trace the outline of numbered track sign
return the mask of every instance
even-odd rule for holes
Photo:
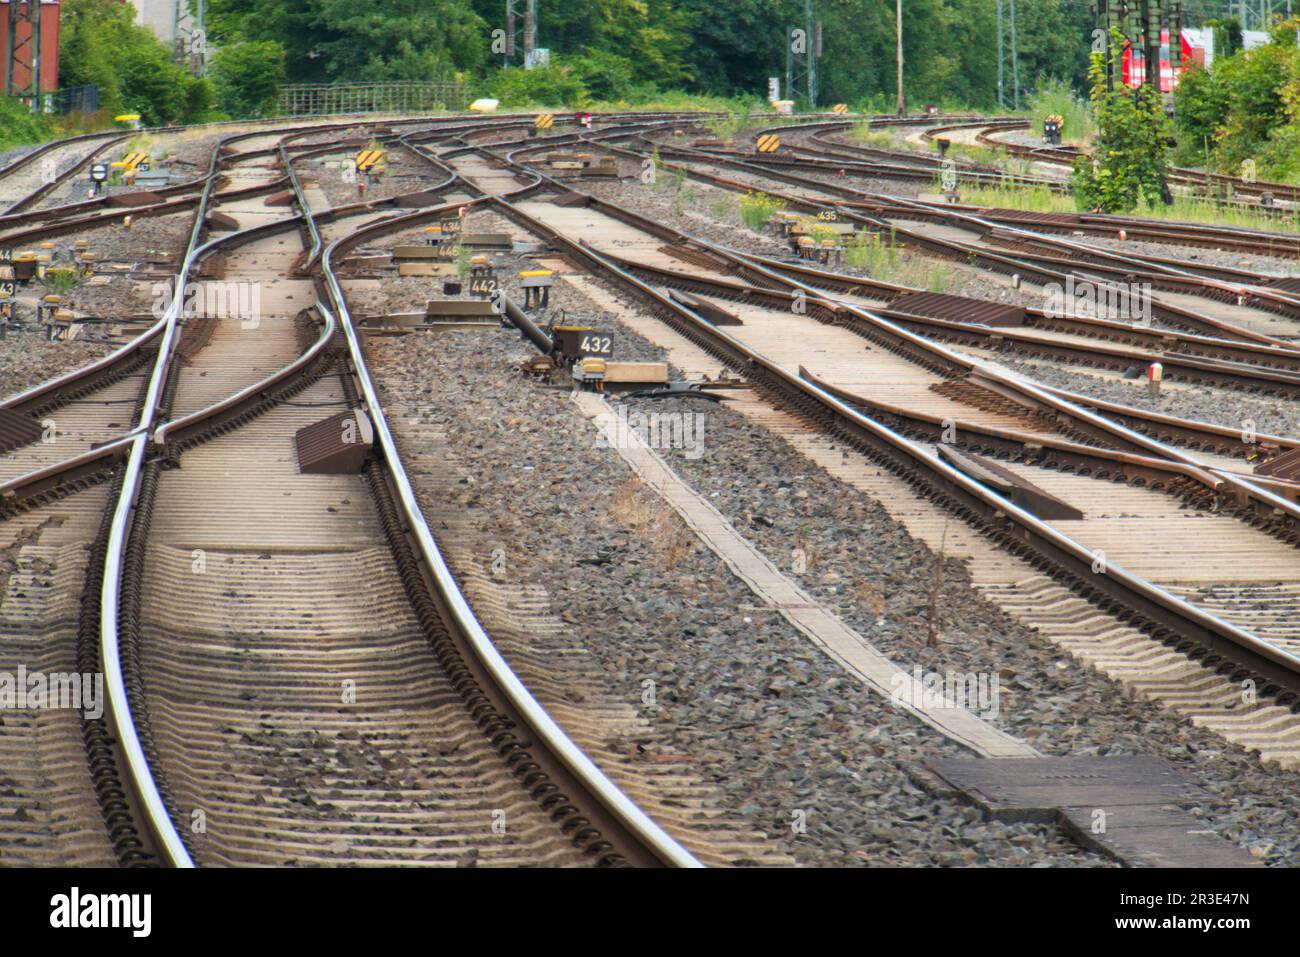
[[[496,292],[499,286],[498,280],[494,277],[475,277],[470,280],[469,287],[469,291],[472,296],[485,297],[489,297]]]
[[[612,335],[606,332],[592,331],[583,332],[579,341],[579,350],[582,356],[596,356],[607,357],[612,355]]]

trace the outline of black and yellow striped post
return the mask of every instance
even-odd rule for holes
[[[847,104],[843,103],[838,103],[832,106],[832,112],[835,114],[843,115],[849,112]]]
[[[385,158],[385,151],[378,149],[366,149],[358,152],[356,159],[356,170],[364,172],[369,172]]]
[[[756,142],[756,151],[762,153],[775,153],[780,147],[780,137],[771,133],[758,135]]]

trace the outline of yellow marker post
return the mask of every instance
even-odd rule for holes
[[[367,150],[359,151],[356,158],[356,170],[364,172],[368,172],[385,158],[386,154],[384,150]]]
[[[757,151],[763,153],[775,153],[780,147],[780,140],[778,136],[774,134],[762,134],[757,138],[756,145]]]

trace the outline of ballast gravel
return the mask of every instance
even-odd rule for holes
[[[939,845],[973,834],[971,808],[942,808],[916,791],[899,763],[937,757],[952,747],[861,688],[771,615],[758,612],[752,597],[698,543],[671,569],[654,557],[655,545],[608,521],[619,491],[607,453],[591,448],[593,434],[560,393],[523,381],[516,367],[531,352],[513,332],[378,342],[384,388],[429,410],[422,427],[445,432],[470,478],[466,507],[485,509],[483,525],[496,528],[517,575],[543,584],[585,648],[632,688],[641,672],[674,685],[674,694],[659,696],[663,726],[679,748],[707,748],[706,772],[802,863],[899,862],[946,865],[999,860],[991,845],[1011,837],[980,832],[975,849]],[[1215,796],[1196,816],[1272,865],[1300,861],[1298,776],[1261,767],[1257,758],[1149,703],[1126,698],[1118,685],[1076,664],[1052,644],[1023,628],[973,590],[959,562],[942,562],[936,617],[943,640],[933,650],[925,646],[936,556],[867,497],[831,478],[777,438],[725,408],[659,403],[641,409],[705,414],[705,452],[698,458],[665,451],[672,464],[774,562],[791,574],[790,549],[800,542],[817,558],[797,579],[900,664],[939,670],[998,671],[1012,700],[999,722],[1048,753],[1086,755],[1149,753],[1168,758]],[[824,831],[787,835],[791,800],[833,809]],[[620,358],[660,358],[660,349],[619,326]],[[566,289],[567,314],[576,321],[617,325],[617,318],[577,303]],[[870,799],[900,813],[885,825],[880,805],[867,815],[845,791],[859,789],[866,771]],[[911,800],[924,804],[930,817],[924,838],[901,810]],[[1056,836],[1036,833],[1018,840],[1041,854]],[[1035,863],[1101,863],[1100,859],[1070,857]],[[672,529],[677,517],[669,512],[655,522]],[[419,440],[399,428],[400,442]],[[549,535],[577,545],[563,549]],[[951,813],[963,823],[940,822]]]
[[[1051,826],[988,822],[972,807],[937,800],[910,780],[903,763],[963,754],[931,729],[863,689],[770,609],[758,607],[754,595],[645,488],[610,450],[599,447],[593,426],[577,412],[566,392],[525,378],[517,367],[531,352],[514,331],[492,330],[374,340],[370,348],[387,407],[419,408],[419,422],[393,422],[402,448],[418,451],[426,434],[445,439],[464,474],[460,504],[473,516],[485,545],[503,549],[507,582],[541,584],[569,632],[537,637],[542,652],[562,655],[583,647],[603,672],[592,677],[640,702],[646,679],[658,689],[650,718],[657,732],[694,760],[691,769],[720,788],[729,807],[803,865],[904,864],[918,865],[1093,866],[1110,862],[1080,850]]]

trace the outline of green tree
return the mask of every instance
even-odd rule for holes
[[[1265,175],[1287,176],[1300,163],[1291,151],[1296,135],[1288,131],[1300,118],[1294,102],[1300,98],[1300,52],[1295,43],[1297,19],[1274,27],[1270,43],[1215,60],[1211,70],[1189,70],[1176,92],[1176,123],[1181,142],[1180,151],[1216,169],[1235,172],[1243,161],[1257,157],[1276,171]]]
[[[194,77],[171,61],[169,50],[147,29],[133,23],[133,7],[110,0],[63,0],[61,16],[60,55],[60,86],[92,84],[98,88],[101,106],[110,112],[137,111],[147,126],[200,121],[212,99],[206,82]]]
[[[1134,91],[1120,84],[1109,90],[1103,56],[1098,52],[1092,56],[1090,69],[1091,91],[1090,98],[1098,129],[1097,139],[1093,154],[1078,157],[1073,170],[1072,187],[1076,202],[1082,208],[1113,212],[1129,212],[1143,201],[1151,205],[1167,200],[1167,185],[1169,124],[1159,95],[1149,84]],[[1116,34],[1116,46],[1123,39]]]
[[[456,70],[480,71],[488,65],[490,34],[484,21],[460,0],[371,0],[363,5],[350,0],[209,0],[208,13],[211,35],[217,45],[247,40],[280,42],[285,51],[288,77],[296,82],[358,81],[396,79],[448,79]]]
[[[284,47],[276,41],[243,41],[225,46],[218,50],[211,63],[210,74],[220,106],[227,114],[237,117],[253,117],[265,115],[273,111],[277,102],[279,87],[286,77],[286,57]]]

